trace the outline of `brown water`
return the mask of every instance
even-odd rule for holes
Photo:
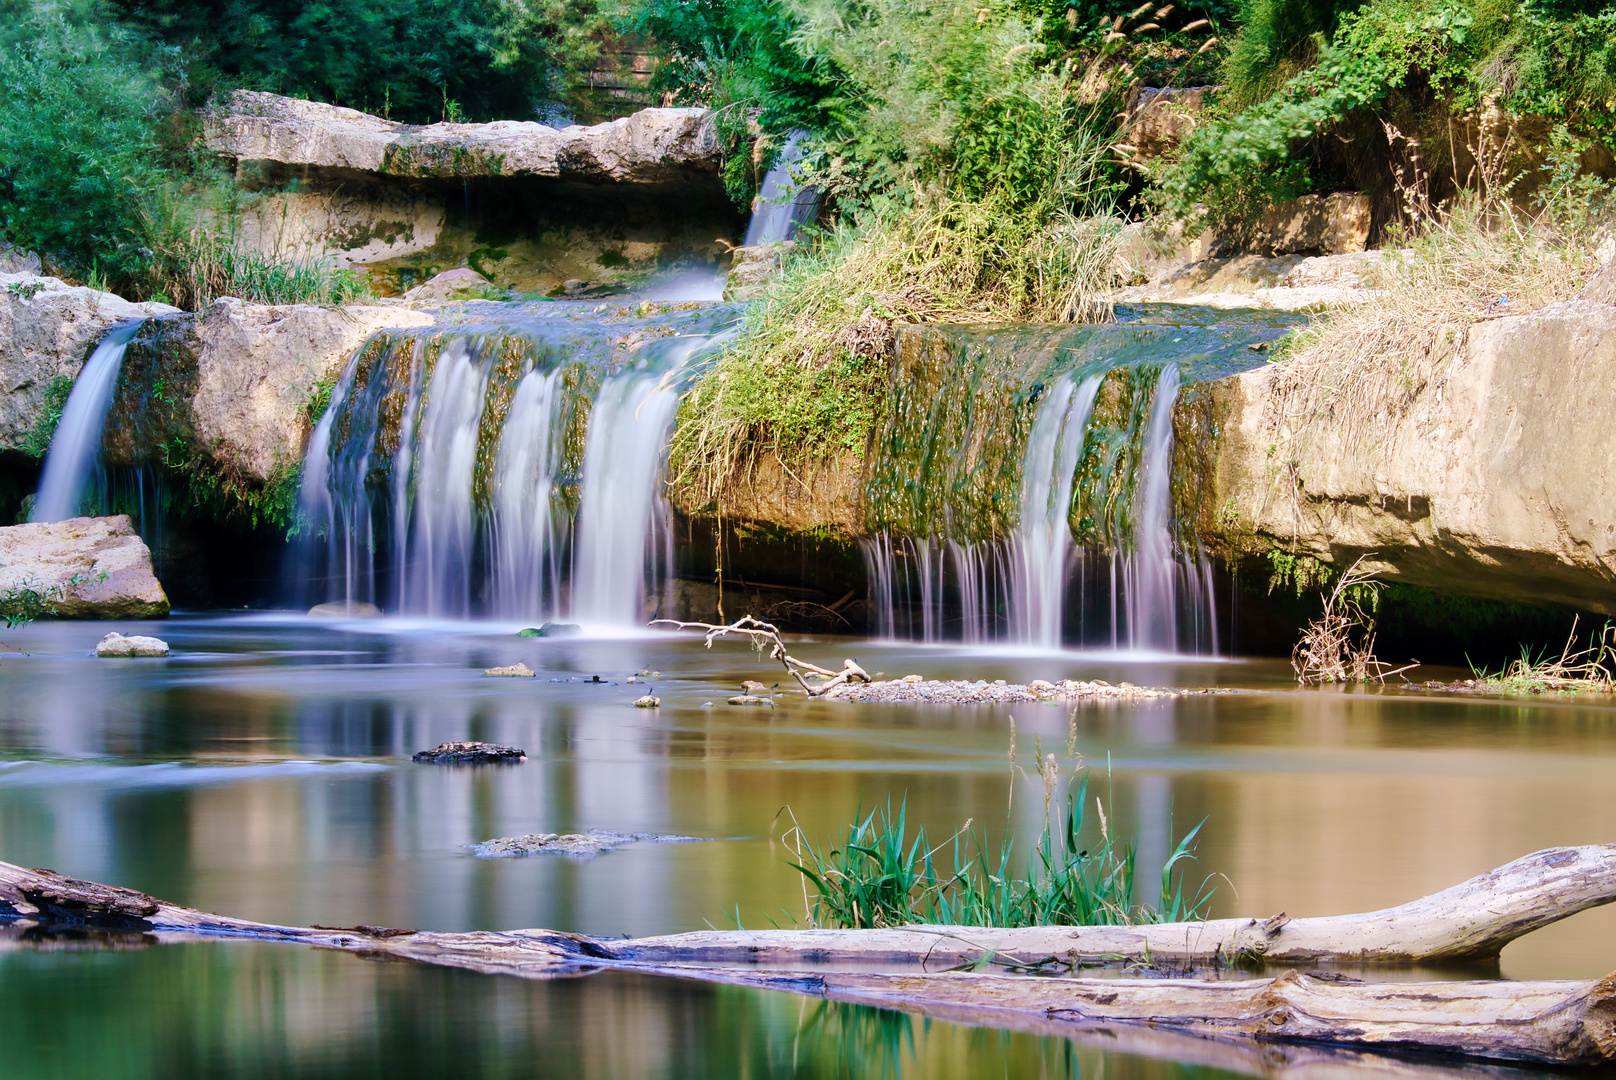
[[[726,926],[788,925],[803,915],[803,889],[778,840],[785,806],[810,836],[829,838],[862,806],[907,798],[910,817],[941,833],[972,819],[999,831],[1008,820],[1010,717],[1028,771],[1035,741],[1058,751],[1074,731],[1119,829],[1137,836],[1147,863],[1203,818],[1199,871],[1220,874],[1215,914],[1318,916],[1399,904],[1546,846],[1616,840],[1616,709],[1567,701],[1451,699],[1408,694],[1296,691],[1282,662],[1193,663],[1063,654],[1033,657],[830,640],[802,644],[802,655],[832,661],[851,654],[873,670],[954,678],[1103,678],[1152,685],[1233,686],[1247,693],[1146,702],[943,709],[808,702],[787,694],[774,710],[726,707],[741,678],[779,678],[743,647],[649,638],[602,641],[530,641],[488,628],[182,617],[147,627],[176,647],[170,661],[95,661],[88,652],[107,624],[42,624],[7,632],[0,667],[0,859],[129,886],[208,911],[280,923],[374,923],[454,931],[539,926],[597,934],[643,934]],[[726,1076],[1175,1074],[1220,1065],[1242,1072],[1279,1068],[1261,1057],[1209,1058],[1190,1040],[1128,1053],[1040,1033],[988,1031],[778,995],[612,974],[546,984],[390,965],[272,945],[206,944],[119,951],[51,951],[0,940],[0,1073],[7,1076],[298,1075]],[[1508,978],[1593,978],[1616,970],[1616,911],[1583,914],[1510,946],[1500,968]],[[497,836],[592,828],[711,837],[707,844],[636,844],[595,859],[476,859],[466,845]],[[411,765],[410,752],[458,737],[512,743],[528,750],[525,765],[481,770]],[[1041,806],[1036,783],[1018,778],[1012,828],[1030,838]],[[645,667],[663,708],[637,711],[626,676]],[[536,680],[481,679],[481,668],[522,660],[541,672]]]

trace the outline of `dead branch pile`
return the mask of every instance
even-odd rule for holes
[[[767,648],[770,660],[778,660],[810,697],[818,697],[835,687],[854,682],[868,683],[872,678],[853,659],[845,659],[841,671],[832,671],[790,656],[777,627],[746,614],[732,623],[724,625],[663,619],[652,620],[651,625],[667,624],[677,629],[699,629],[705,631],[704,644],[708,649],[717,638],[732,635],[748,638],[756,652],[761,653]]]
[[[1314,684],[1383,681],[1386,677],[1410,670],[1416,663],[1393,669],[1375,656],[1374,610],[1380,585],[1375,571],[1364,568],[1365,555],[1359,557],[1341,576],[1325,598],[1323,614],[1308,624],[1292,653],[1292,665],[1299,683]]]

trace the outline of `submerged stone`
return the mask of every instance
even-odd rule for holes
[[[501,667],[492,667],[483,671],[483,677],[507,677],[530,678],[536,677],[536,672],[531,669],[522,661],[515,664]]]
[[[577,636],[581,631],[579,624],[547,622],[537,627],[527,627],[518,631],[517,636],[527,638],[567,637]]]
[[[412,756],[412,761],[419,763],[450,764],[518,763],[526,760],[525,750],[511,746],[471,741],[453,741],[442,743],[432,749],[418,752]]]
[[[95,649],[96,656],[104,658],[131,657],[165,657],[169,655],[169,647],[166,642],[154,637],[144,636],[126,636],[113,632],[105,636],[97,645]]]
[[[640,833],[621,833],[590,829],[587,833],[558,834],[546,833],[494,839],[470,846],[477,855],[484,858],[508,858],[539,854],[557,854],[583,859],[610,852],[623,845],[636,842],[683,843],[701,842],[701,838],[676,835],[664,835]]]
[[[383,614],[377,606],[368,603],[336,601],[319,604],[309,609],[307,615],[315,617],[378,618]]]

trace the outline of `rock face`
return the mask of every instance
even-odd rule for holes
[[[169,602],[153,571],[151,553],[133,528],[127,515],[102,518],[76,518],[54,523],[33,523],[0,528],[0,592],[26,588],[47,596],[49,612],[62,618],[159,618],[168,615]]]
[[[1207,94],[1213,87],[1202,86],[1183,88],[1144,88],[1139,91],[1127,110],[1124,120],[1124,141],[1144,159],[1162,158],[1175,149],[1194,130],[1206,105]]]
[[[158,638],[146,636],[126,636],[115,632],[107,635],[96,645],[95,655],[100,658],[145,657],[155,658],[168,657],[170,649],[166,642]]]
[[[475,177],[539,176],[599,183],[666,183],[697,174],[716,175],[720,167],[720,151],[710,113],[701,109],[645,109],[625,118],[598,125],[556,129],[534,122],[503,121],[483,124],[404,125],[350,109],[251,91],[236,91],[228,106],[207,117],[204,140],[209,149],[238,160],[413,178],[460,179]]]
[[[1377,553],[1373,561],[1395,578],[1461,594],[1531,602],[1556,602],[1616,614],[1616,431],[1609,420],[1616,412],[1616,306],[1580,299],[1527,315],[1482,321],[1444,355],[1395,379],[1362,380],[1351,413],[1300,428],[1285,414],[1283,365],[1257,370],[1214,384],[1212,414],[1221,428],[1211,488],[1202,502],[1203,538],[1227,551],[1275,546],[1343,566],[1362,554]]]
[[[128,465],[159,456],[158,444],[178,434],[189,440],[221,470],[255,481],[269,480],[300,462],[308,427],[308,405],[322,380],[331,381],[362,342],[377,330],[433,325],[436,317],[401,306],[356,305],[335,309],[306,305],[264,306],[223,297],[199,315],[167,317],[144,327],[129,348],[104,443],[108,461]],[[161,399],[149,394],[149,388],[160,383],[169,389]]]
[[[179,309],[160,304],[136,304],[112,294],[66,284],[58,279],[30,273],[0,273],[0,448],[21,448],[28,445],[54,379],[74,380],[97,341],[110,327],[124,321],[174,313]]]

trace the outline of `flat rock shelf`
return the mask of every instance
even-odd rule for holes
[[[926,925],[874,930],[715,931],[618,940],[543,930],[441,934],[363,925],[345,928],[279,926],[223,917],[164,903],[138,892],[0,863],[0,936],[15,937],[54,927],[90,928],[173,942],[219,937],[282,941],[492,974],[551,979],[610,969],[787,992],[966,1022],[1073,1034],[1167,1032],[1217,1043],[1332,1045],[1363,1051],[1433,1053],[1493,1061],[1588,1067],[1616,1064],[1616,974],[1594,981],[1364,982],[1292,968],[1274,977],[1203,979],[1079,978],[982,973],[982,966],[1024,968],[1066,958],[1212,964],[1394,963],[1495,958],[1507,942],[1579,911],[1616,901],[1616,844],[1546,849],[1428,897],[1382,911],[1326,918],[1219,919],[1205,922],[1111,927],[1050,926],[1015,929]]]
[[[826,700],[902,703],[996,703],[1059,702],[1100,699],[1133,700],[1195,696],[1233,692],[1216,688],[1188,689],[1141,687],[1126,683],[1114,685],[1104,681],[1063,680],[1059,684],[1037,679],[1028,684],[1009,684],[1004,681],[928,680],[910,676],[903,679],[842,684],[829,689],[823,695]]]

